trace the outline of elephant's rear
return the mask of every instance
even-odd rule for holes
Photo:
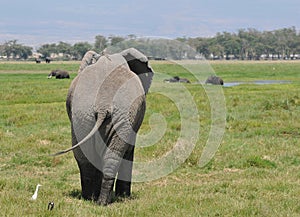
[[[146,104],[145,99],[145,90],[139,78],[135,73],[131,71],[126,61],[122,55],[118,54],[110,56],[102,56],[97,63],[85,68],[75,79],[71,86],[68,94],[67,105],[68,114],[71,121],[72,129],[73,145],[83,140],[85,141],[83,145],[73,151],[80,169],[83,194],[86,199],[99,196],[98,203],[105,204],[109,202],[109,195],[117,173],[118,173],[118,185],[117,189],[119,194],[130,194],[130,188],[133,154],[133,152],[137,133],[142,123],[144,117]],[[91,138],[84,140],[91,132],[95,127],[97,123],[101,123]],[[99,183],[102,183],[100,195],[99,192]],[[102,181],[98,180],[103,176]],[[91,187],[88,186],[90,182]]]

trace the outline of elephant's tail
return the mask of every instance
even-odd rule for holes
[[[49,155],[51,156],[56,156],[61,155],[73,150],[81,145],[91,138],[97,131],[102,124],[105,118],[105,114],[104,116],[98,115],[97,118],[96,122],[93,128],[90,132],[85,138],[75,145],[68,149],[58,152],[54,154]]]

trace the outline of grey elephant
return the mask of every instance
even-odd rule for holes
[[[205,80],[205,84],[221,85],[225,84],[224,83],[222,79],[220,77],[212,75],[213,76],[208,77],[206,81]]]
[[[169,79],[165,79],[164,82],[169,83],[191,83],[188,79],[184,78],[180,78],[179,76],[174,76],[174,77]]]
[[[67,71],[63,70],[62,70],[56,69],[58,70],[52,70],[48,76],[48,79],[53,77],[54,75],[56,78],[57,79],[65,79],[65,78],[69,79],[70,77],[69,73]]]
[[[101,56],[96,63],[84,67],[73,81],[69,90],[66,103],[67,111],[71,123],[72,139],[72,147],[55,155],[59,155],[72,150],[80,170],[82,193],[82,198],[90,200],[94,200],[101,205],[106,205],[111,203],[114,183],[116,178],[115,196],[130,196],[131,192],[131,186],[132,168],[136,135],[142,123],[146,107],[146,95],[152,82],[153,72],[148,63],[147,57],[134,48],[130,48],[120,53]]]
[[[51,58],[50,57],[46,57],[45,60],[46,63],[50,63],[51,62]]]

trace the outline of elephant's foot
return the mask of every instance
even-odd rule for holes
[[[100,196],[98,199],[97,204],[102,206],[106,206],[110,204],[112,202],[110,197],[104,197]]]
[[[101,189],[100,195],[98,199],[97,204],[106,206],[107,205],[111,203],[112,203],[112,199],[113,187],[115,179],[110,177],[105,177],[103,180],[102,184]]]
[[[99,205],[106,206],[112,203],[112,191],[108,192],[109,193],[103,192],[101,191],[99,198],[98,196],[97,204]]]
[[[118,180],[116,182],[116,197],[130,197],[131,193],[131,182],[128,181]]]
[[[81,183],[82,191],[82,197],[87,200],[97,200],[100,194],[101,184],[102,177],[102,173],[90,164],[82,164],[78,167],[80,167]]]
[[[82,198],[86,200],[97,200],[100,194],[101,184],[101,182],[95,183],[95,180],[94,180],[90,178],[84,177],[86,178],[81,178],[82,192]]]

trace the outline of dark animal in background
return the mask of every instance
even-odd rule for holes
[[[224,84],[224,83],[222,79],[220,77],[216,76],[210,76],[210,78],[209,76],[205,82],[205,84],[222,85]]]
[[[174,77],[169,79],[165,79],[164,82],[169,83],[177,83],[175,82],[182,83],[191,83],[188,79],[184,78],[180,78],[179,76],[174,76]]]
[[[51,62],[51,58],[50,57],[46,57],[45,59],[46,63],[50,63]]]
[[[53,77],[54,75],[56,78],[57,79],[61,79],[68,78],[69,80],[70,76],[69,73],[67,71],[61,70],[54,70],[48,75],[48,79]]]
[[[37,63],[41,63],[41,60],[38,58],[36,58],[35,61]]]

